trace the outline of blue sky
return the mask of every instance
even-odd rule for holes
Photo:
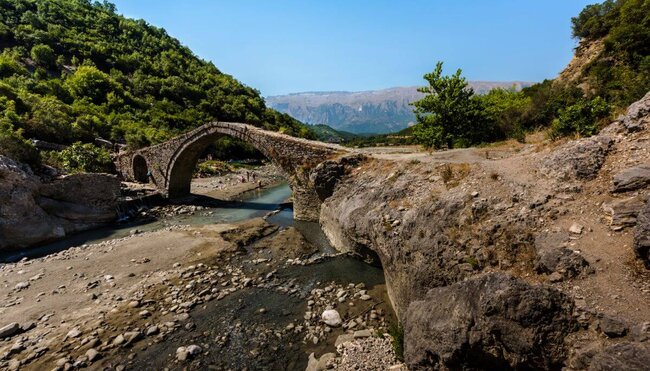
[[[265,96],[307,91],[344,90],[349,91],[378,89],[396,86],[422,85],[422,74],[433,70],[438,59],[444,61],[446,73],[461,67],[467,79],[496,81],[511,80],[536,81],[555,77],[571,58],[576,42],[570,36],[570,18],[595,0],[458,0],[454,1],[386,0],[233,0],[229,1],[211,0],[115,0],[119,13],[132,18],[141,18],[154,25],[162,27],[204,59],[213,61],[220,70],[257,89]]]

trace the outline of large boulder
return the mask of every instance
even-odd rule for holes
[[[4,156],[0,156],[0,237],[0,250],[15,247],[24,247],[45,240],[61,237],[65,235],[65,230],[59,222],[38,206],[35,196],[40,186],[40,181],[26,165],[22,165]]]
[[[552,288],[532,285],[504,273],[490,273],[455,284],[430,290],[424,299],[412,302],[408,308],[405,326],[405,358],[410,370],[451,369],[560,369],[567,355],[564,338],[577,328],[572,316],[573,303],[567,296]]]
[[[646,267],[650,268],[650,200],[648,200],[645,205],[645,206],[639,213],[637,217],[637,223],[634,232],[634,251],[636,256],[643,261]]]
[[[650,164],[644,164],[638,166],[632,167],[624,170],[617,174],[613,178],[613,185],[612,192],[626,192],[646,187],[650,182]]]

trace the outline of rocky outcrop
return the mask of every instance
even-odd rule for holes
[[[618,118],[619,123],[629,132],[636,132],[645,128],[650,122],[650,92],[648,92],[642,99],[630,105],[628,109],[624,115]]]
[[[345,156],[337,160],[327,160],[318,165],[311,173],[310,177],[310,181],[313,185],[320,200],[323,201],[332,195],[336,186],[344,175],[348,174],[352,168],[356,166],[366,158],[362,155],[352,155],[350,156]]]
[[[558,291],[547,287],[530,285],[509,275],[495,273],[485,275],[452,285],[430,290],[423,300],[415,301],[409,305],[405,326],[405,354],[409,370],[451,369],[560,369],[567,354],[563,339],[578,327],[572,317],[573,304],[570,299]]]
[[[44,184],[27,166],[19,164],[9,158],[0,156],[0,237],[0,250],[20,248],[63,237],[67,234],[89,229],[114,220],[117,216],[116,211],[117,201],[120,191],[120,181],[114,176],[103,174],[79,174],[62,177]]]
[[[574,141],[567,143],[547,157],[542,163],[542,172],[551,177],[564,181],[579,179],[584,180],[593,179],[598,173],[605,160],[607,155],[614,141],[610,136],[601,135]]]

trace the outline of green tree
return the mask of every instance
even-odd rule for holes
[[[108,151],[103,148],[98,147],[90,143],[84,144],[80,142],[77,142],[60,152],[59,157],[60,160],[66,170],[76,172],[111,172],[113,164]]]
[[[52,48],[47,45],[39,44],[32,47],[31,52],[31,58],[39,65],[45,67],[53,67],[56,62],[56,56]]]
[[[497,129],[501,136],[506,137],[513,137],[522,142],[525,137],[525,131],[522,125],[522,116],[531,102],[531,98],[526,96],[522,92],[518,92],[513,89],[505,89],[498,88],[490,90],[487,94],[478,97],[482,102],[486,113],[490,120],[495,122]]]
[[[80,66],[65,82],[65,83],[73,97],[78,98],[88,97],[93,103],[101,103],[107,101],[107,94],[113,90],[115,86],[109,75],[92,66]]]
[[[426,95],[414,103],[417,123],[413,130],[413,135],[417,142],[427,147],[440,148],[444,147],[451,148],[455,146],[466,146],[486,141],[492,140],[496,135],[493,124],[487,116],[480,100],[476,98],[472,89],[461,75],[462,71],[459,68],[453,76],[442,76],[443,62],[438,62],[433,72],[425,74],[424,79],[430,84],[417,90]]]

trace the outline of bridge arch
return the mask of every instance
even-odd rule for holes
[[[283,170],[293,191],[294,207],[294,218],[298,220],[318,221],[321,201],[309,179],[310,170],[327,159],[349,152],[342,147],[293,137],[279,133],[267,131],[250,125],[239,123],[211,122],[163,143],[134,151],[121,152],[115,160],[117,169],[125,179],[145,182],[151,180],[163,195],[170,198],[177,198],[189,194],[193,171],[201,155],[209,145],[213,143],[221,136],[230,136],[245,141],[261,152],[265,157]]]

